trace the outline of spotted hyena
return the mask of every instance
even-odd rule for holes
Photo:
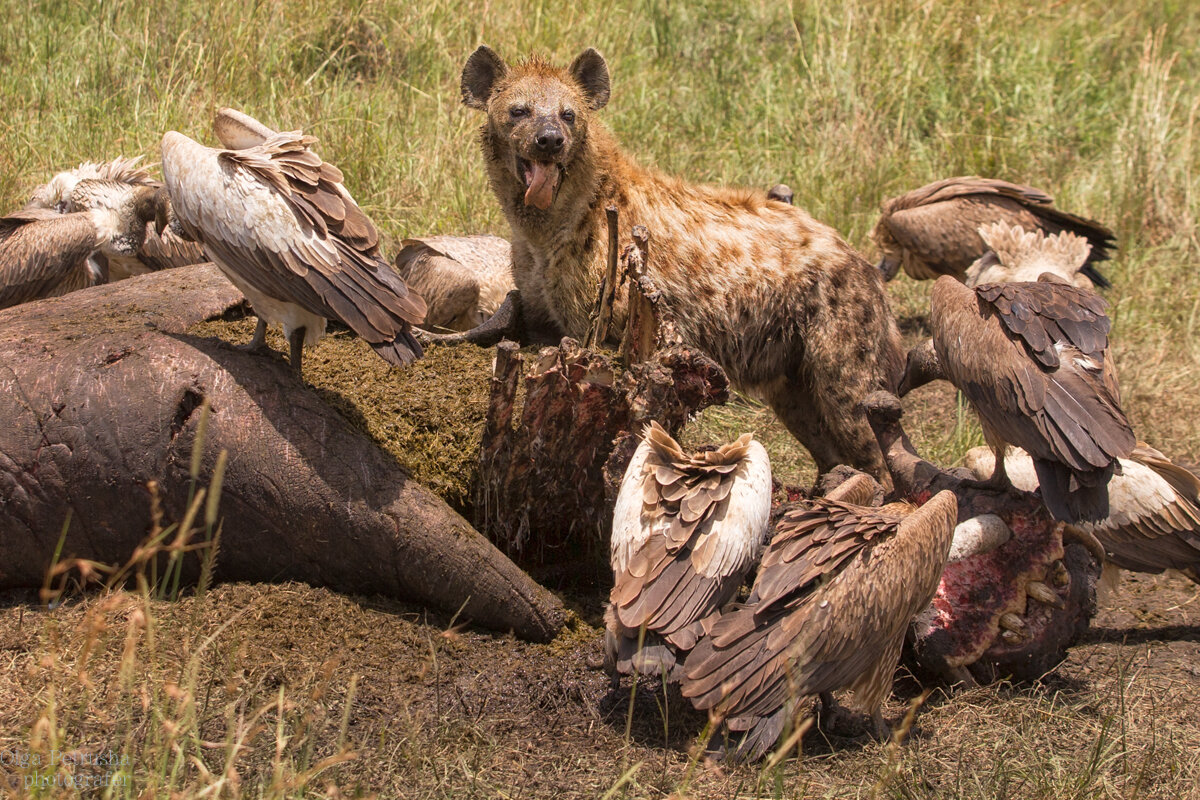
[[[628,241],[631,226],[641,224],[650,231],[649,272],[677,318],[681,335],[720,363],[738,387],[765,400],[814,458],[821,473],[842,462],[883,477],[883,459],[856,402],[873,390],[893,387],[903,364],[898,333],[878,273],[833,231],[798,208],[768,198],[762,191],[695,185],[641,166],[624,153],[597,116],[611,96],[606,60],[592,48],[582,52],[565,70],[535,56],[511,66],[484,45],[467,60],[462,77],[463,102],[488,114],[480,135],[490,181],[512,228],[513,272],[527,326],[582,338],[607,257],[605,206],[615,205],[619,211],[621,241]],[[622,331],[625,305],[618,299],[613,330]]]

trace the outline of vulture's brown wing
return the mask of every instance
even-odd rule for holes
[[[681,690],[700,708],[718,708],[730,718],[770,717],[783,703],[825,691],[848,687],[863,693],[866,704],[876,703],[889,682],[910,617],[930,602],[944,568],[957,516],[957,501],[951,492],[942,492],[903,519],[871,509],[858,509],[865,515],[861,523],[845,520],[855,509],[820,503],[813,508],[814,515],[826,512],[828,527],[863,529],[847,536],[867,542],[815,582],[806,568],[794,573],[798,584],[792,596],[779,594],[784,602],[771,601],[764,614],[755,599],[762,576],[749,604],[725,614],[713,626],[712,634],[699,642],[686,661]],[[826,545],[803,532],[799,538],[810,541],[810,549],[821,549]],[[796,553],[791,561],[809,560]]]
[[[1191,577],[1200,566],[1200,477],[1169,460],[1161,452],[1139,442],[1125,463],[1122,475],[1114,477],[1109,485],[1111,508],[1109,517],[1092,525],[1084,525],[1103,545],[1113,563],[1125,569],[1154,573],[1170,568],[1182,570]]]
[[[777,525],[773,540],[764,555],[749,603],[757,604],[760,616],[776,604],[787,602],[808,589],[820,577],[836,572],[877,536],[885,534],[899,522],[899,516],[880,509],[852,505],[834,500],[816,499],[808,508],[787,512]]]
[[[717,610],[736,590],[758,551],[758,517],[764,523],[769,512],[769,468],[760,460],[750,460],[751,450],[761,448],[747,435],[712,452],[689,458],[658,423],[652,423],[644,442],[649,448],[641,481],[643,523],[650,526],[651,533],[622,568],[617,567],[611,601],[621,625],[634,630],[644,626],[661,634],[680,647],[691,648],[696,633],[690,626]],[[740,480],[745,486],[740,492],[735,486]],[[762,505],[752,511],[745,507]]]
[[[0,220],[0,309],[86,287],[92,283],[86,261],[96,245],[97,231],[89,215],[80,213],[62,215],[49,210],[31,209],[12,214]]]
[[[1063,284],[1041,283],[990,284],[977,289],[985,327],[994,315],[1008,339],[1008,344],[997,336],[970,329],[979,323],[969,315],[960,316],[961,326],[952,321],[940,325],[973,342],[969,353],[953,353],[943,334],[938,357],[954,361],[955,383],[985,418],[983,422],[1011,443],[1023,447],[1036,459],[1052,459],[1082,472],[1104,467],[1130,451],[1137,442],[1123,410],[1107,350],[1108,318],[1103,314],[1104,302],[1095,293]]]
[[[153,271],[190,265],[204,262],[208,260],[201,244],[183,239],[168,228],[160,235],[156,232],[154,223],[147,224],[146,239],[137,257]]]
[[[1067,342],[1091,358],[1104,358],[1108,345],[1108,334],[1112,324],[1106,314],[1107,302],[1093,291],[1073,286],[1061,281],[1040,280],[1036,282],[986,284],[976,287],[977,295],[987,303],[1010,333],[1024,344],[1029,354],[1047,368],[1057,368],[1060,361],[1057,345]]]
[[[343,174],[336,166],[322,161],[309,147],[316,141],[313,137],[285,133],[276,135],[259,146],[245,149],[224,151],[220,158],[242,165],[276,188],[301,217],[321,233],[338,237],[348,246],[364,254],[374,254],[378,244],[378,233],[373,224],[343,189]]]
[[[1054,199],[1044,192],[1035,188],[996,179],[983,178],[976,176],[957,176],[934,182],[887,201],[885,205],[885,211],[895,211],[943,202],[954,199],[971,196],[988,197],[1001,197],[1013,200],[1024,206],[1050,206]]]
[[[1055,234],[1065,231],[1085,238],[1092,247],[1087,260],[1089,264],[1110,259],[1112,250],[1116,249],[1116,236],[1113,231],[1097,221],[1060,210],[1051,205],[1038,205],[1029,209],[1042,221],[1040,226],[1047,234]],[[1095,270],[1085,272],[1099,285],[1107,288],[1112,285],[1101,275],[1097,281]]]
[[[162,143],[163,165],[174,213],[187,234],[203,244],[210,255],[256,289],[269,296],[297,304],[312,313],[342,321],[392,364],[406,364],[423,352],[409,329],[423,320],[426,305],[376,253],[374,228],[341,187],[341,173],[306,148],[315,140],[297,133],[282,133],[257,147],[234,151],[212,151],[175,132],[167,132]]]

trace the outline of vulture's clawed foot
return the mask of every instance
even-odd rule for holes
[[[256,328],[251,340],[246,344],[237,346],[237,349],[250,353],[257,353],[265,351],[267,347],[265,340],[267,325],[265,318],[259,317],[257,323]]]

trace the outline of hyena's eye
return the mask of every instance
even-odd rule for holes
[[[530,114],[530,109],[525,106],[515,106],[511,108],[509,112],[512,119],[518,119],[526,117]]]
[[[564,109],[560,114],[562,119],[569,124],[573,124],[575,120],[575,112],[570,109]]]

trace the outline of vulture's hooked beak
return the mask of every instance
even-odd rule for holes
[[[885,282],[890,281],[895,277],[901,265],[901,258],[883,256],[876,266],[883,276]]]
[[[170,200],[165,187],[160,187],[156,193],[155,198],[155,226],[156,234],[160,237],[169,225],[170,221]]]

